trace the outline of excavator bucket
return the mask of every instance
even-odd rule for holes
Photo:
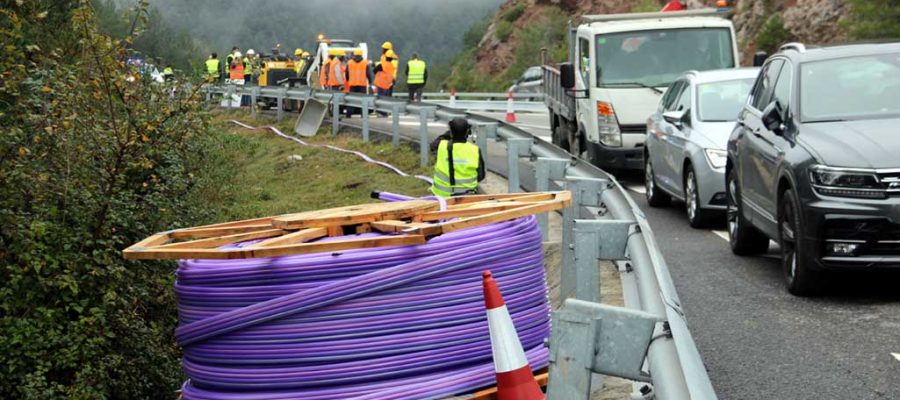
[[[294,127],[294,132],[300,136],[309,137],[315,136],[328,110],[327,104],[325,104],[313,98],[309,98],[305,103]]]

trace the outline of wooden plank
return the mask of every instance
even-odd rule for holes
[[[457,209],[442,211],[434,211],[423,213],[419,216],[422,221],[435,221],[454,218],[466,217],[476,215],[480,215],[489,212],[507,210],[520,207],[527,206],[535,203],[507,202],[486,202],[482,203],[473,203],[472,207]]]
[[[566,196],[562,196],[557,200],[535,203],[532,205],[470,217],[460,219],[443,223],[436,225],[441,227],[441,233],[447,233],[453,231],[481,225],[511,220],[519,217],[551,211],[567,207],[571,202],[570,194]],[[414,230],[410,233],[422,233],[418,230]]]
[[[285,217],[278,217],[273,220],[273,226],[284,229],[296,229],[314,227],[323,227],[339,225],[353,225],[388,219],[402,219],[411,217],[420,212],[439,209],[440,205],[437,201],[427,200],[411,200],[407,201],[377,204],[370,204],[330,209],[328,213],[315,215],[309,214],[301,214]]]
[[[153,248],[141,251],[132,249],[123,251],[124,258],[132,260],[143,259],[237,259],[274,257],[297,254],[303,254],[323,252],[332,252],[342,250],[388,246],[420,245],[426,243],[426,238],[421,235],[398,235],[390,236],[361,238],[320,242],[294,244],[257,248],[217,249],[201,249]]]
[[[552,200],[556,194],[561,192],[541,192],[537,193],[516,193],[494,194],[473,195],[453,197],[446,199],[448,206],[453,205],[487,201],[506,201],[510,200],[527,201],[545,201]]]
[[[171,232],[170,236],[174,239],[192,239],[209,238],[218,236],[269,230],[273,228],[270,221],[269,223],[238,226],[222,227],[200,228],[195,228]]]
[[[470,400],[490,400],[494,399],[497,391],[497,387],[495,386],[493,387],[487,388],[462,397]],[[541,373],[536,374],[534,377],[540,387],[546,387],[548,380],[549,373],[545,372]],[[545,371],[547,369],[542,369]]]
[[[286,231],[279,229],[268,229],[268,230],[249,232],[189,241],[166,244],[150,248],[153,249],[195,249],[214,248],[229,244],[237,243],[257,239],[283,235]]]
[[[441,230],[439,225],[428,223],[407,222],[395,220],[388,220],[386,221],[377,221],[370,224],[373,228],[382,232],[391,233],[403,233],[414,232],[428,237],[440,234]]]
[[[396,220],[384,220],[382,221],[376,221],[371,223],[370,226],[376,230],[381,232],[392,233],[400,232],[401,230],[409,228],[409,223],[404,221]]]
[[[167,233],[158,233],[148,237],[129,247],[130,248],[138,248],[158,246],[167,242],[171,239],[170,235]]]
[[[307,242],[311,240],[327,236],[328,233],[326,228],[311,228],[302,230],[265,240],[247,247],[257,248],[262,247],[269,247],[273,246]]]

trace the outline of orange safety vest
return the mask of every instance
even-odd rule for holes
[[[381,89],[386,90],[390,89],[393,85],[393,77],[391,73],[385,70],[385,65],[390,65],[390,63],[381,63],[382,70],[378,71],[375,75],[373,84],[377,87]]]
[[[244,67],[242,62],[238,61],[232,66],[229,72],[229,78],[233,80],[244,80]]]
[[[368,63],[367,60],[362,60],[358,62],[354,60],[350,60],[347,65],[347,68],[349,72],[348,82],[350,87],[363,87],[368,86],[367,71],[367,67]]]
[[[328,81],[327,83],[328,76],[327,71],[328,73],[330,62],[330,60],[325,60],[320,67],[319,80],[320,85],[324,87],[328,86]]]
[[[387,58],[385,54],[382,54],[381,58],[380,63],[383,69],[387,71],[393,77],[391,78],[396,78],[397,72],[397,68],[399,64],[399,59],[395,58],[392,62],[387,62]]]
[[[332,87],[341,83],[337,81],[337,78],[334,72],[335,63],[339,63],[339,60],[336,58],[330,60],[326,65],[327,71],[327,83],[329,87]]]

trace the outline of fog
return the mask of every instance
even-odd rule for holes
[[[267,52],[277,43],[281,43],[284,51],[293,52],[294,48],[314,49],[316,34],[322,33],[329,37],[364,41],[376,54],[383,41],[391,41],[401,58],[406,60],[413,51],[430,63],[448,62],[462,47],[462,35],[472,23],[496,11],[503,0],[215,0],[150,0],[151,6],[156,7],[174,29],[183,29],[208,48],[203,50],[224,53],[233,46]]]

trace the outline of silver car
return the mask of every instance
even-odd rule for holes
[[[726,146],[739,112],[744,104],[760,68],[742,68],[699,72],[688,71],[672,83],[657,108],[647,121],[647,133],[645,145],[645,185],[647,200],[650,206],[657,207],[667,205],[673,197],[684,202],[690,225],[696,228],[705,227],[717,217],[723,216],[726,205],[725,182]]]

